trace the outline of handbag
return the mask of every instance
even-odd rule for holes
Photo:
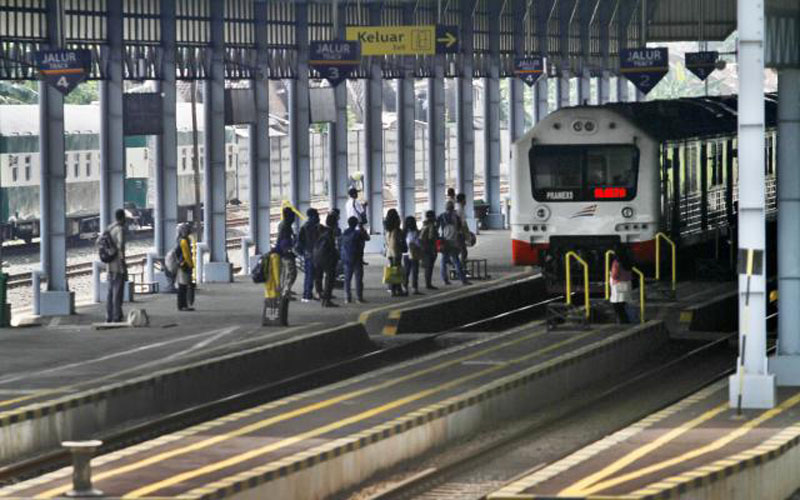
[[[393,266],[388,265],[384,267],[383,274],[383,283],[389,285],[398,285],[402,284],[404,280],[404,276],[403,269],[401,265]]]

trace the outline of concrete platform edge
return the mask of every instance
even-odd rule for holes
[[[425,452],[476,431],[487,423],[517,417],[544,405],[552,403],[602,377],[626,368],[667,341],[668,334],[662,322],[649,322],[565,354],[473,390],[413,412],[353,435],[341,438],[217,483],[203,492],[203,497],[245,499],[252,500],[266,498],[323,498],[359,483],[377,472],[414,458]]]
[[[42,403],[34,404],[0,413],[0,464],[8,464],[57,449],[63,440],[93,438],[115,427],[138,420],[187,408],[193,405],[242,390],[242,380],[250,381],[252,385],[281,379],[297,373],[297,367],[331,360],[365,351],[370,343],[364,327],[358,323],[350,323],[333,328],[210,359],[65,396]],[[342,336],[350,340],[344,343]]]

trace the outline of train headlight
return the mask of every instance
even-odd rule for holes
[[[524,225],[523,228],[524,231],[529,232],[531,228],[530,227],[529,225]]]
[[[632,207],[624,207],[621,212],[621,215],[626,218],[630,218],[634,216],[634,211]]]
[[[583,123],[580,121],[576,121],[572,124],[574,132],[581,132],[583,129]]]
[[[545,221],[549,218],[551,213],[549,208],[547,206],[541,205],[542,206],[538,206],[535,210],[535,215],[538,220]]]

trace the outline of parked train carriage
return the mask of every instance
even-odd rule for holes
[[[573,249],[589,262],[595,278],[602,277],[604,253],[618,242],[627,243],[639,263],[654,263],[656,233],[663,231],[682,246],[695,245],[727,235],[736,218],[738,166],[736,160],[736,96],[570,107],[552,113],[513,145],[512,152],[512,260],[517,265],[540,265],[555,272],[561,272],[563,255]],[[766,96],[766,162],[768,218],[776,216],[775,169],[776,102],[772,96]]]
[[[38,236],[40,163],[39,156],[37,107],[30,105],[0,106],[0,220],[4,240],[19,238],[27,240]],[[67,105],[65,111],[65,149],[67,221],[68,236],[75,237],[85,234],[90,238],[99,228],[99,180],[101,164],[99,145],[99,106]],[[145,136],[126,136],[125,141],[126,176],[124,189],[125,207],[146,223],[152,220],[152,207],[149,181],[154,163],[152,144]],[[193,153],[190,104],[179,104],[178,109],[178,148],[179,204],[184,208],[194,204]],[[226,128],[226,175],[229,200],[234,196],[235,166],[237,144],[232,128]],[[203,131],[198,133],[200,166],[201,174],[204,169]]]

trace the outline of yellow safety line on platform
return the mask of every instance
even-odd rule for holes
[[[176,475],[172,477],[143,487],[126,494],[121,498],[140,498],[150,493],[224,469],[277,450],[362,421],[388,411],[433,395],[474,379],[482,377],[539,356],[598,332],[586,332],[528,354],[465,376],[454,379],[429,389],[424,390],[323,426],[281,440],[199,468]]]
[[[800,403],[800,394],[796,394],[776,407],[766,411],[752,420],[745,422],[735,430],[708,444],[677,456],[651,465],[624,475],[599,483],[582,491],[581,494],[588,495],[646,475],[693,459],[721,448],[744,435],[754,428],[770,419],[775,417],[784,411]]]
[[[582,496],[586,489],[629,465],[639,459],[720,414],[728,408],[728,403],[723,403],[666,433],[655,440],[634,450],[600,470],[580,480],[559,492],[559,496]]]
[[[136,470],[188,453],[212,446],[224,441],[256,431],[280,422],[331,406],[345,400],[361,396],[393,386],[407,381],[498,350],[544,335],[545,331],[538,331],[527,335],[451,360],[369,387],[356,390],[315,403],[250,424],[228,433],[210,438],[190,445],[164,452],[118,468],[98,473],[93,475],[94,481],[98,481]],[[64,494],[72,488],[70,483],[41,493],[37,498],[50,498]],[[531,323],[542,323],[535,321],[512,330],[509,334],[531,327]]]
[[[367,322],[370,316],[375,313],[383,310],[395,308],[398,310],[407,309],[412,305],[419,303],[426,302],[458,293],[470,291],[472,292],[484,289],[487,286],[494,285],[504,280],[508,280],[527,275],[534,278],[537,275],[530,275],[530,273],[525,271],[504,276],[485,282],[483,287],[463,287],[445,291],[425,297],[404,301],[401,303],[391,303],[362,312],[359,316],[359,322],[363,324]]]

